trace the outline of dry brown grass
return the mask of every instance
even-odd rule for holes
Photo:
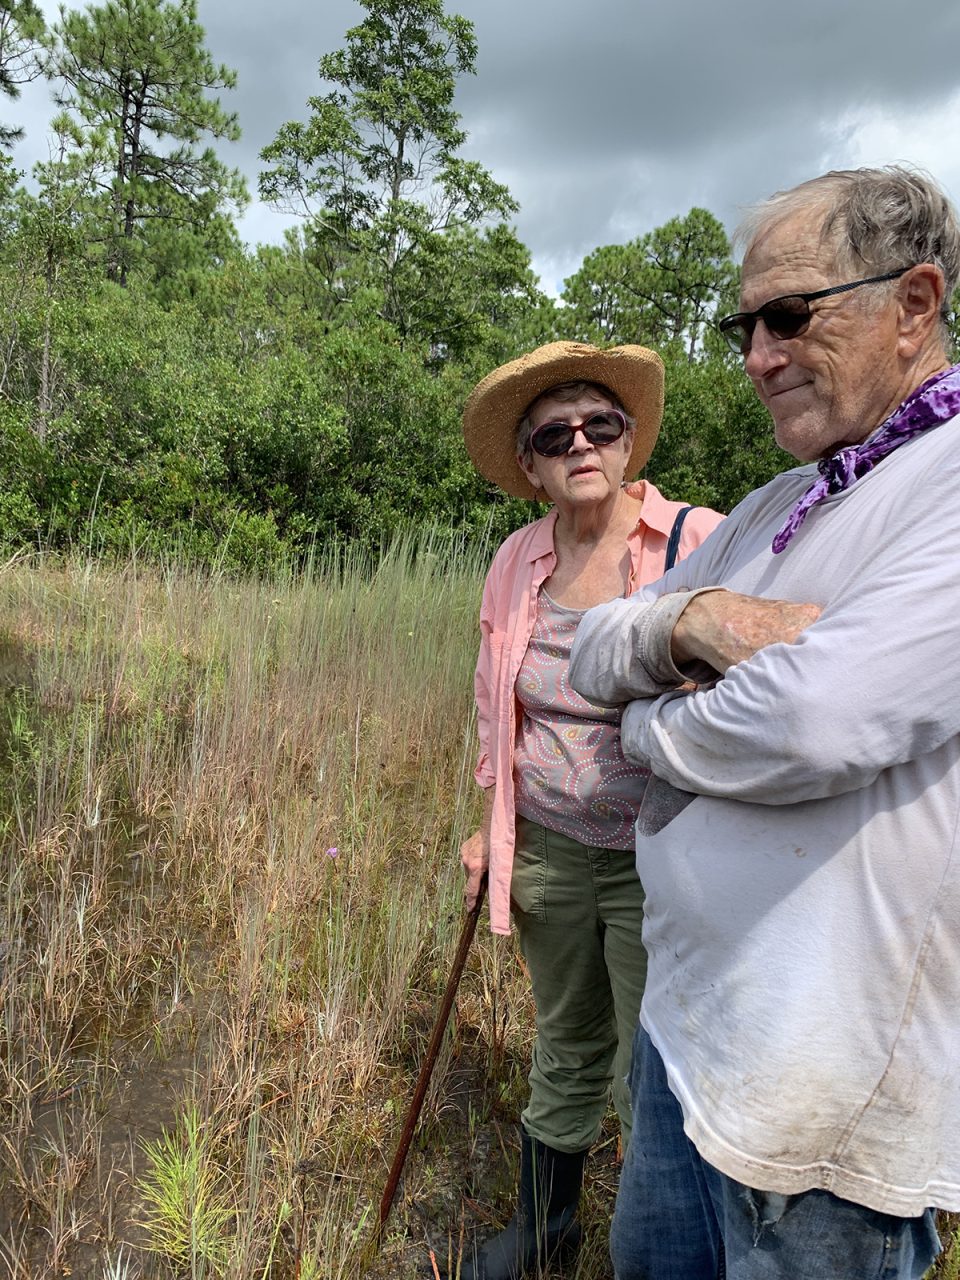
[[[111,1280],[179,1276],[261,1280],[413,1277],[426,1263],[428,1237],[439,1254],[456,1253],[464,1231],[485,1230],[509,1217],[531,1024],[529,987],[513,947],[480,930],[380,1255],[368,1248],[377,1206],[463,918],[458,845],[476,819],[472,675],[482,563],[448,548],[399,546],[373,570],[357,562],[321,565],[307,575],[266,584],[126,568],[14,562],[0,576],[0,829],[4,859],[0,919],[0,1269],[13,1280],[69,1274]],[[592,1159],[580,1280],[607,1278],[606,1227],[616,1183],[615,1141],[609,1137]]]
[[[510,950],[480,938],[459,1000],[456,1023],[437,1073],[390,1234],[377,1264],[363,1263],[372,1218],[460,924],[459,841],[475,817],[471,680],[480,573],[476,560],[439,548],[397,548],[372,572],[358,563],[323,566],[304,578],[265,584],[102,567],[15,564],[0,579],[1,814],[6,869],[0,911],[0,1096],[3,1100],[0,1258],[11,1275],[339,1276],[412,1274],[426,1255],[417,1207],[427,1202],[432,1232],[459,1218],[460,1157],[516,1103],[508,1088],[529,1038],[529,999]]]

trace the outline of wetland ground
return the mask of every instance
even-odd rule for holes
[[[454,1259],[465,1241],[509,1218],[533,1016],[527,980],[515,946],[480,927],[381,1251],[370,1246],[380,1196],[460,931],[462,882],[456,850],[476,819],[472,676],[484,555],[431,543],[398,543],[377,562],[335,554],[302,574],[244,583],[210,573],[17,557],[0,572],[0,1103],[0,1275],[15,1280],[67,1276],[107,1280],[354,1280],[429,1276],[429,1248]],[[613,1123],[589,1160],[585,1247],[569,1280],[609,1280],[605,1238],[619,1168]],[[957,1249],[945,1256],[939,1275],[958,1280]]]

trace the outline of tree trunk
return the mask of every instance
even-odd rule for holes
[[[399,202],[402,188],[402,174],[405,152],[405,133],[397,135],[397,151],[394,161],[391,188],[390,208],[394,212]],[[398,255],[399,231],[394,227],[388,247],[387,260],[387,270],[390,275],[395,266]]]
[[[131,132],[128,174],[130,183],[135,182],[139,171],[139,159],[141,151],[141,139],[143,115],[147,86],[142,85],[135,102]],[[125,205],[123,233],[124,247],[122,262],[120,284],[126,287],[129,252],[134,236],[136,217],[136,202],[132,186]]]

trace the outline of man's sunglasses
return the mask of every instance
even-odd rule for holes
[[[732,314],[721,319],[717,326],[734,352],[746,356],[751,350],[753,334],[758,320],[762,320],[769,333],[778,340],[788,340],[802,335],[808,328],[811,316],[810,302],[849,291],[865,285],[888,281],[898,278],[911,268],[905,267],[891,272],[816,291],[781,296],[765,303],[755,311]]]
[[[530,444],[534,451],[543,457],[558,457],[566,454],[572,446],[577,431],[582,431],[586,439],[595,446],[609,445],[622,437],[627,427],[627,420],[619,410],[612,409],[596,412],[579,424],[571,424],[560,421],[551,421],[538,426],[531,435]]]

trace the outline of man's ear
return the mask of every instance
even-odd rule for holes
[[[945,291],[945,283],[942,270],[933,264],[923,263],[911,268],[898,282],[898,351],[901,356],[912,358],[921,350],[938,324]]]

